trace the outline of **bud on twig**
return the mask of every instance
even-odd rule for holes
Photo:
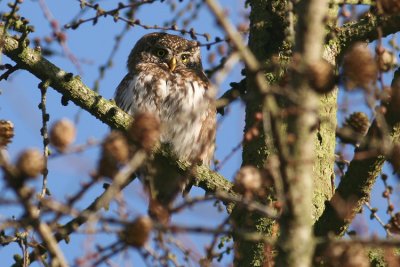
[[[102,145],[102,152],[104,157],[110,157],[119,163],[125,163],[128,161],[129,157],[129,145],[125,135],[120,132],[116,131],[112,131],[105,139]]]
[[[356,87],[361,87],[367,90],[371,84],[377,80],[378,71],[377,67],[376,62],[373,57],[371,52],[366,44],[360,42],[353,45],[347,52],[344,57],[343,66],[345,79],[346,83],[346,87],[350,90]]]
[[[344,123],[342,128],[338,129],[337,134],[341,141],[345,143],[356,144],[366,135],[370,126],[370,123],[368,117],[365,113],[361,112],[354,112],[347,118],[346,119]]]
[[[76,135],[76,129],[74,125],[70,120],[66,119],[61,119],[54,123],[52,127],[51,128],[49,136],[50,140],[50,142],[57,150],[61,152],[65,152],[68,147],[75,141]]]
[[[11,141],[14,136],[14,126],[12,122],[10,121],[4,120],[0,120],[0,147],[4,147],[8,145]]]
[[[345,124],[344,122],[345,127],[350,127],[354,132],[363,136],[365,136],[366,135],[370,125],[368,117],[365,113],[361,112],[354,112],[347,118],[346,119]]]
[[[396,57],[392,52],[385,50],[384,50],[382,54],[378,55],[377,56],[376,60],[380,71],[386,72],[390,70],[395,66],[397,62]]]
[[[45,161],[43,155],[39,150],[35,149],[27,149],[22,152],[19,156],[17,160],[16,166],[22,176],[27,177],[35,177],[42,173],[45,167]]]
[[[153,148],[159,141],[161,129],[160,120],[154,115],[150,113],[141,113],[134,116],[134,121],[132,125],[128,131],[128,136],[140,146],[147,151],[151,151]]]
[[[252,166],[245,166],[240,169],[236,175],[234,182],[234,190],[239,193],[243,194],[246,197],[253,197],[254,195],[258,195],[258,193],[262,190],[263,180],[262,176],[259,170],[256,168]]]
[[[136,247],[141,247],[145,244],[148,239],[153,226],[152,220],[149,217],[145,216],[141,216],[137,218],[133,221],[134,222],[128,224],[122,232],[121,230],[120,237],[124,243],[125,242],[128,245]]]
[[[321,94],[328,93],[333,90],[336,83],[336,81],[333,67],[330,63],[325,60],[319,60],[309,66],[308,71],[308,77],[310,85],[316,92]]]

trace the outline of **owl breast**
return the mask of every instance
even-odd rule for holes
[[[136,73],[128,73],[118,88],[116,94],[116,102],[124,110],[132,115],[142,112],[149,112],[158,116],[162,124],[162,130],[160,140],[163,143],[170,143],[173,150],[179,158],[192,161],[196,160],[200,160],[207,164],[210,161],[213,150],[209,145],[214,143],[214,133],[204,124],[210,124],[215,125],[215,112],[212,106],[213,98],[209,84],[199,79],[194,78],[195,74],[190,71],[181,70],[181,72],[171,73],[162,69],[155,72],[153,67],[152,72],[143,70]]]

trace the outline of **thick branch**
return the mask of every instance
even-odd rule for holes
[[[50,86],[63,95],[63,97],[71,101],[114,129],[126,130],[132,122],[132,118],[120,109],[112,102],[105,99],[82,83],[79,77],[73,77],[73,75],[62,70],[41,56],[40,51],[23,46],[24,42],[20,42],[14,38],[6,35],[0,36],[2,42],[3,53],[17,63],[19,67],[30,72],[41,80],[49,82]],[[224,177],[204,166],[191,166],[186,162],[180,161],[176,161],[176,167],[183,172],[190,170],[193,175],[198,186],[202,188],[207,192],[225,191],[232,193],[232,184]],[[86,222],[90,215],[107,205],[110,200],[111,191],[120,190],[130,182],[127,181],[116,188],[112,186],[107,190],[82,212],[82,214],[65,225],[56,233],[55,238],[58,242],[65,239],[81,225]],[[172,160],[173,159],[170,154],[164,150],[154,151]],[[37,254],[32,253],[30,257],[31,262],[36,259]],[[40,255],[47,251],[38,249]]]
[[[17,63],[19,67],[30,72],[40,80],[49,82],[50,86],[59,92],[66,99],[71,101],[97,118],[111,127],[122,130],[127,129],[131,121],[131,117],[111,102],[105,99],[85,85],[78,76],[73,77],[73,73],[67,73],[56,66],[43,57],[39,51],[24,46],[23,41],[19,41],[5,34],[4,37],[0,35],[0,39],[3,43],[3,53]]]
[[[308,86],[307,70],[308,66],[321,59],[325,34],[324,18],[328,10],[327,1],[319,0],[303,0],[298,3],[296,13],[302,15],[298,17],[298,22],[296,31],[295,50],[301,60],[297,66],[298,70],[292,72],[292,86],[295,99],[288,107],[298,111],[288,118],[288,136],[294,136],[294,142],[288,142],[289,153],[285,168],[285,175],[282,175],[286,198],[284,211],[280,220],[280,228],[281,232],[278,241],[278,246],[277,266],[311,266],[311,260],[314,249],[314,242],[312,234],[313,182],[315,156],[314,141],[314,129],[318,119],[318,99],[316,93]]]
[[[400,123],[393,116],[395,111],[389,110],[383,117],[380,113],[370,128],[360,147],[355,150],[355,154],[332,199],[326,205],[325,211],[315,224],[315,234],[318,236],[325,236],[330,233],[340,236],[344,234],[352,221],[365,203],[369,199],[371,191],[377,177],[381,172],[385,159],[384,152],[389,142],[386,140],[390,138],[390,143],[398,143],[400,140]],[[394,74],[392,82],[392,86],[396,87],[400,78],[400,68]],[[377,138],[382,139],[377,148],[373,141]]]
[[[37,51],[28,47],[24,47],[14,38],[6,35],[0,37],[3,42],[3,53],[17,63],[22,68],[30,72],[42,81],[49,81],[51,87],[55,89],[66,98],[74,103],[114,129],[126,130],[132,121],[131,117],[120,109],[113,103],[107,100],[89,88],[81,81],[79,77],[72,77],[72,74],[65,72],[47,60]],[[197,166],[194,170],[194,174],[197,184],[207,192],[214,192],[218,190],[226,191],[230,191],[232,186],[230,182],[220,175],[203,166]],[[178,162],[177,165],[183,171],[188,170],[189,164],[182,162]],[[165,156],[170,158],[169,153],[162,151],[158,151]]]
[[[357,23],[349,23],[344,25],[337,30],[336,34],[336,38],[330,41],[329,45],[331,48],[335,48],[340,54],[347,47],[353,43],[359,41],[367,41],[371,42],[379,37],[378,30],[376,29],[381,28],[382,32],[382,37],[384,37],[397,32],[400,31],[400,15],[386,16],[376,16],[372,15],[358,21]]]
[[[382,169],[385,160],[384,156],[379,154],[374,156],[368,157],[361,159],[353,159],[350,164],[346,173],[342,178],[340,183],[331,201],[327,203],[325,211],[315,224],[315,234],[318,236],[325,236],[331,233],[340,236],[344,235],[355,216],[361,209],[363,205],[369,198],[373,186]],[[391,136],[393,142],[398,142],[400,139],[400,124],[396,124],[393,128]],[[375,122],[366,137],[366,141],[370,138],[379,130]],[[364,148],[356,149],[355,156],[359,153],[367,152]]]
[[[357,213],[368,198],[373,185],[382,168],[385,158],[381,155],[374,155],[376,156],[357,160],[355,158],[351,163],[336,192],[330,203],[328,203],[324,212],[315,225],[315,234],[318,236],[325,236],[330,232],[339,235],[343,235],[347,229],[355,215]],[[398,32],[400,29],[400,15],[396,16],[382,16],[380,17],[372,16],[362,19],[356,23],[350,23],[343,26],[337,30],[335,39],[331,40],[326,51],[330,51],[336,56],[340,56],[346,47],[357,41],[367,41],[371,42],[379,37],[377,28],[381,27],[382,37]],[[400,133],[399,125],[392,130],[393,140],[398,140]],[[372,138],[372,133],[376,131],[374,123],[365,139]],[[362,147],[355,152],[362,152]],[[338,209],[342,208],[340,212]]]

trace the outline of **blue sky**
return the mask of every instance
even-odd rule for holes
[[[9,156],[13,159],[26,147],[42,147],[42,140],[40,135],[41,121],[41,114],[37,106],[40,101],[40,92],[37,87],[39,80],[26,71],[18,71],[10,77],[7,82],[0,82],[0,119],[11,120],[15,126],[15,137],[9,148]],[[114,44],[114,39],[122,30],[125,25],[122,21],[114,23],[111,17],[99,19],[97,25],[93,26],[89,23],[83,24],[76,30],[67,30],[67,44],[70,50],[78,59],[82,60],[80,73],[74,64],[64,56],[52,56],[49,60],[66,71],[81,75],[83,82],[92,87],[99,74],[98,67],[106,62]],[[62,156],[49,161],[49,187],[53,198],[62,201],[68,196],[79,190],[82,182],[88,181],[90,172],[95,169],[100,150],[96,146],[81,154]],[[108,127],[71,103],[65,107],[61,105],[61,95],[49,88],[47,107],[50,117],[50,125],[57,120],[65,117],[74,120],[79,113],[78,134],[75,144],[84,144],[90,137],[100,141],[109,131]],[[112,98],[115,88],[126,73],[126,59],[135,42],[143,35],[152,31],[135,26],[125,36],[109,70],[100,84],[100,94],[107,98]],[[232,106],[220,125],[218,130],[216,158],[223,159],[242,139],[244,115],[241,102],[235,102]],[[214,225],[225,217],[207,202],[174,219],[176,223],[198,225]],[[36,30],[30,37],[51,35],[51,29],[37,1],[26,0],[21,6],[20,14],[27,17]],[[174,15],[164,4],[157,3],[140,9],[137,16],[143,24],[154,25],[161,25]],[[49,9],[61,26],[69,22],[80,10],[78,1],[46,1]],[[132,219],[139,214],[144,214],[146,209],[146,198],[141,189],[141,185],[137,181],[123,191],[129,207],[129,215]],[[71,238],[71,243],[67,245],[61,241],[61,246],[69,260],[82,256],[92,246],[94,241],[82,234],[73,234]],[[224,36],[206,9],[201,7],[198,16],[201,20],[196,20],[189,26],[195,28],[197,32],[209,32],[212,38]],[[234,155],[220,171],[227,179],[232,179],[240,165],[241,151],[237,151]],[[230,18],[236,23],[241,21],[238,10],[243,13],[243,1],[223,0],[223,5],[230,10]],[[204,254],[204,245],[209,239],[199,235],[190,235],[182,238],[187,246],[192,247]],[[12,254],[21,252],[17,245],[11,245],[0,249],[2,265],[7,266],[12,263]],[[84,208],[97,196],[102,192],[102,183],[98,183],[79,203],[78,208]],[[383,188],[380,180],[374,190],[372,205],[381,207],[380,214],[384,215],[385,205],[380,197]],[[0,206],[0,221],[14,215],[18,217],[22,212],[17,206]],[[221,95],[228,87],[229,82],[241,80],[240,70],[242,66],[237,66],[218,90]],[[116,1],[100,1],[102,7],[106,10],[116,6]],[[381,228],[374,222],[368,223],[371,230],[382,234]],[[203,47],[203,62],[206,68],[210,67],[207,61],[208,51]],[[97,240],[106,243],[110,241],[110,235],[103,234]],[[138,267],[143,265],[135,253],[130,251]],[[31,186],[40,189],[41,184],[40,180],[30,182]],[[7,10],[6,1],[0,1],[0,10]],[[109,211],[113,214],[119,209],[115,202]],[[192,195],[201,195],[204,191],[194,188]],[[13,197],[10,191],[2,190],[1,195]],[[57,44],[52,44],[52,48],[62,54],[62,51]],[[359,217],[357,221],[363,222],[368,214]],[[3,54],[2,64],[10,62]],[[362,99],[356,94],[348,96],[354,99]],[[88,12],[82,18],[92,17],[93,13]],[[122,264],[123,259],[114,259],[116,263]],[[82,231],[89,228],[82,226]],[[392,172],[388,166],[387,172]],[[63,222],[69,221],[66,217]],[[229,262],[229,256],[225,262]],[[397,181],[391,180],[392,184]]]
[[[37,87],[39,80],[26,71],[18,71],[11,76],[7,82],[0,82],[0,118],[13,121],[15,128],[15,138],[8,148],[11,159],[15,159],[19,152],[28,147],[42,148],[42,140],[40,135],[41,121],[41,114],[37,106],[40,101],[40,91]],[[115,36],[119,34],[126,25],[122,22],[114,23],[111,17],[99,19],[98,24],[94,26],[90,23],[83,24],[76,30],[67,30],[67,44],[72,54],[82,61],[79,72],[75,65],[63,55],[59,45],[53,43],[50,47],[61,54],[50,57],[50,61],[65,70],[81,76],[83,82],[92,87],[99,74],[98,67],[105,63],[112,50]],[[90,180],[89,175],[96,167],[99,149],[95,146],[81,154],[58,157],[49,161],[49,187],[53,198],[63,202],[67,196],[79,190],[81,183]],[[67,107],[61,106],[61,95],[49,88],[48,92],[47,109],[50,114],[50,125],[57,120],[64,117],[74,120],[79,113],[77,140],[74,144],[84,144],[90,137],[100,141],[109,131],[108,127],[71,103]],[[128,32],[114,58],[112,67],[107,72],[100,84],[100,94],[106,98],[112,98],[115,88],[126,73],[126,59],[135,42],[143,35],[152,31],[135,26]],[[244,117],[241,103],[235,103],[219,127],[216,158],[224,158],[241,140]],[[51,36],[51,28],[43,13],[38,1],[25,1],[21,6],[20,14],[29,19],[35,30],[31,37]],[[185,215],[177,216],[176,221],[182,224],[189,223],[196,225],[213,225],[224,217],[209,203],[200,205]],[[172,16],[170,9],[163,4],[156,3],[150,6],[143,6],[137,14],[142,24],[161,25]],[[79,11],[79,1],[46,1],[47,6],[61,26],[69,22]],[[132,218],[139,214],[145,214],[147,202],[139,182],[135,182],[123,192],[129,204],[129,211]],[[71,243],[67,245],[61,241],[61,246],[69,260],[82,256],[90,246],[90,240],[81,234],[74,234],[71,238]],[[201,8],[198,15],[202,21],[195,20],[190,26],[195,28],[197,32],[209,32],[212,38],[223,37],[206,8]],[[220,171],[229,180],[240,166],[240,150],[229,161]],[[12,255],[21,252],[17,245],[11,245],[0,249],[2,265],[7,266],[13,262]],[[97,196],[102,192],[102,183],[98,183],[78,204],[76,208],[84,208]],[[202,254],[205,242],[210,239],[200,236],[191,236],[182,238]],[[21,210],[15,206],[0,206],[0,220],[21,215]],[[219,94],[228,88],[229,82],[241,80],[239,65],[221,86]],[[234,13],[243,6],[242,1],[222,1],[225,5],[229,4]],[[115,7],[116,1],[99,1],[105,10]],[[203,64],[208,68],[207,59],[208,51],[203,48]],[[101,235],[98,240],[105,243],[110,239],[111,235]],[[39,190],[41,185],[40,179],[29,183]],[[131,252],[137,266],[142,266],[135,252]],[[194,189],[192,195],[203,195],[202,190]],[[1,1],[0,10],[7,10],[6,2]],[[11,191],[3,190],[3,196],[12,196]],[[82,18],[93,17],[93,12],[87,12]],[[2,64],[11,62],[3,54]],[[113,204],[110,211],[116,213],[117,205]],[[117,264],[122,264],[121,259],[116,259]],[[233,20],[239,20],[234,15]],[[206,42],[201,37],[199,41]],[[63,222],[69,221],[66,217]],[[87,227],[81,227],[82,231]]]

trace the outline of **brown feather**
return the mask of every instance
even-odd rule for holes
[[[181,37],[164,33],[152,33],[144,36],[136,43],[129,56],[127,64],[129,71],[116,89],[115,98],[117,105],[129,113],[133,115],[143,112],[149,112],[155,115],[161,122],[161,134],[160,141],[170,145],[172,151],[178,158],[196,164],[200,161],[204,164],[210,164],[215,148],[216,114],[214,99],[215,93],[203,71],[200,54],[200,50],[197,42],[187,40]],[[151,201],[151,206],[169,208],[177,195],[189,181],[190,175],[179,173],[172,164],[156,156],[156,157],[148,161],[141,171],[140,175],[147,186]],[[172,56],[177,60],[176,67],[172,72],[169,66]],[[187,60],[183,60],[183,54]]]

